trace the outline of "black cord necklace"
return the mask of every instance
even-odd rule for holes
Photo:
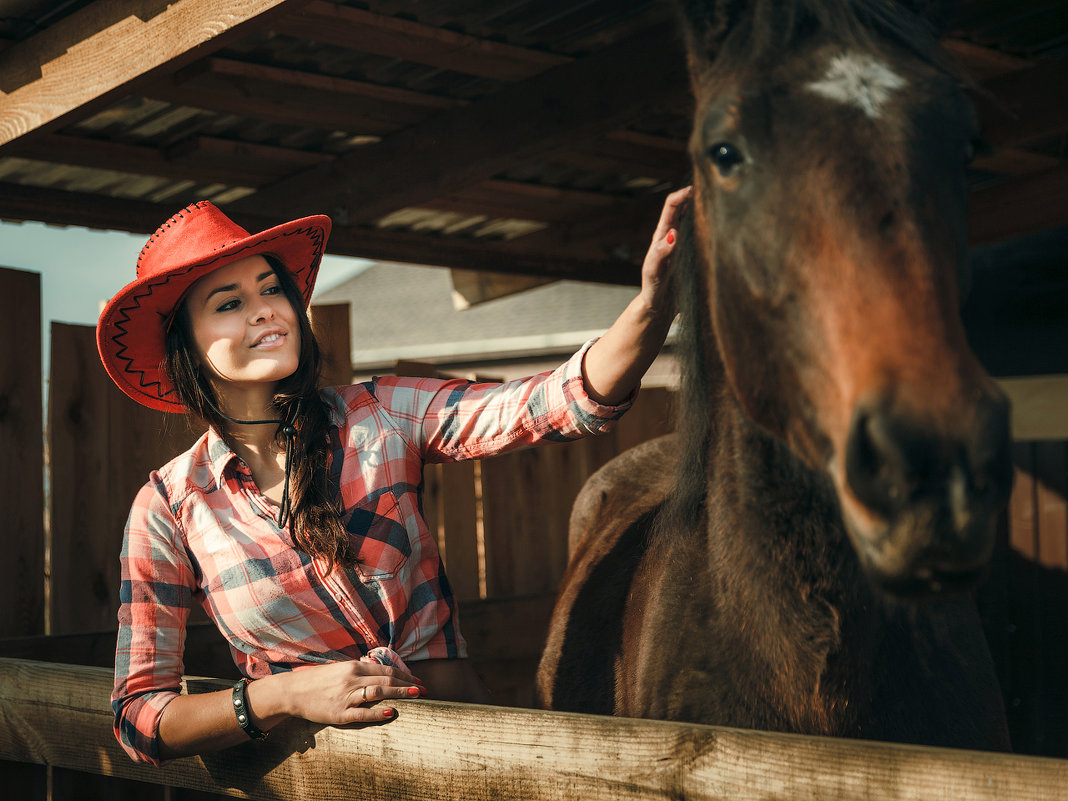
[[[283,419],[243,420],[231,417],[220,410],[209,396],[205,395],[205,399],[214,411],[225,420],[232,423],[242,425],[260,425],[273,424],[282,426],[281,430],[286,442],[283,491],[280,508],[278,524],[280,528],[286,528],[291,512],[289,495],[290,471],[293,451],[297,432],[294,426]],[[299,419],[302,399],[298,399],[295,411],[295,418]]]

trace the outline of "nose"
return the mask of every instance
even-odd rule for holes
[[[254,304],[250,307],[251,315],[251,321],[254,323],[259,323],[275,318],[274,310],[270,303],[261,297],[259,304]]]
[[[941,431],[918,423],[905,414],[891,410],[889,402],[881,401],[861,405],[854,414],[847,442],[846,479],[857,500],[892,524],[903,519],[930,521],[927,530],[916,534],[922,541],[911,543],[913,569],[951,571],[975,569],[989,553],[992,518],[1006,501],[1012,483],[1008,405],[1003,398],[984,395],[968,408],[956,410],[954,424]]]

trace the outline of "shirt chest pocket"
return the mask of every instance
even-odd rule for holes
[[[346,523],[349,538],[350,552],[356,556],[356,569],[362,581],[376,581],[392,578],[405,563],[411,552],[411,542],[401,514],[400,505],[394,493],[387,490],[376,497],[365,499],[356,505]]]

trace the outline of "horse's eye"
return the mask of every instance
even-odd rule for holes
[[[990,152],[990,146],[985,140],[979,137],[975,137],[965,143],[964,156],[965,164],[968,165],[974,160],[977,155],[984,155]]]
[[[744,162],[745,158],[740,149],[729,143],[721,142],[712,145],[709,151],[709,157],[722,177],[728,177],[737,171],[738,167]]]

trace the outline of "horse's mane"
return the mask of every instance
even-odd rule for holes
[[[676,428],[681,446],[675,489],[660,516],[660,531],[688,530],[700,519],[706,488],[709,448],[713,428],[712,395],[715,377],[710,374],[708,347],[715,348],[714,336],[703,334],[709,315],[707,294],[701,279],[701,261],[698,257],[693,218],[694,211],[691,206],[679,224],[679,243],[674,256],[674,267],[680,325],[675,347],[680,366],[680,384],[676,406]]]
[[[868,49],[880,42],[894,44],[927,61],[938,61],[937,35],[946,15],[948,3],[937,0],[916,0],[908,4],[897,0],[720,0],[679,0],[679,5],[690,54],[715,71],[743,72],[776,63],[819,32],[847,47]]]

